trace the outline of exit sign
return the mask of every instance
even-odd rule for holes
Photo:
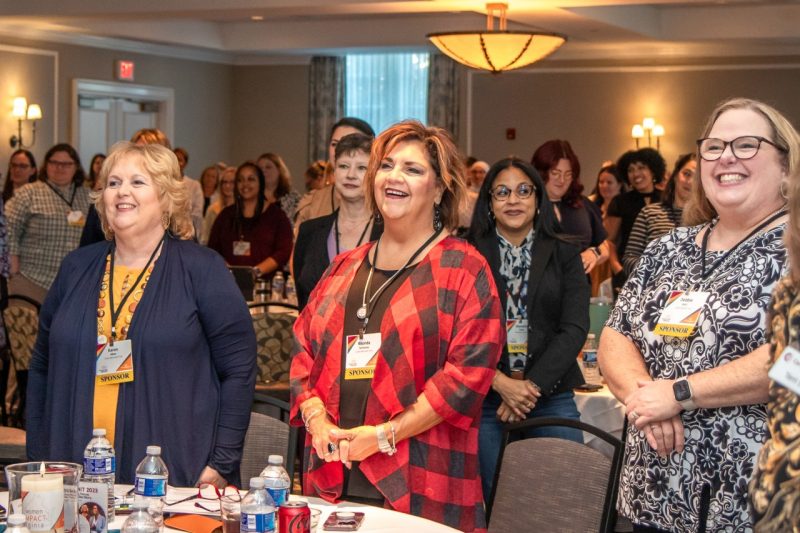
[[[123,60],[117,60],[116,65],[115,73],[117,79],[123,81],[134,81],[135,64],[133,61]]]

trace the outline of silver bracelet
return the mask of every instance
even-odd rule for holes
[[[397,452],[396,445],[396,435],[394,426],[391,422],[387,422],[391,431],[392,440],[391,445],[389,442],[384,425],[385,424],[377,425],[376,428],[376,432],[379,450],[379,451],[388,455],[392,455]]]
[[[320,408],[308,408],[312,411],[307,417],[304,411],[301,411],[301,418],[304,424],[306,431],[310,433],[309,424],[312,419],[323,412]]]

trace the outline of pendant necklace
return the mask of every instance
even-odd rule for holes
[[[382,284],[372,296],[368,298],[368,294],[378,258],[380,239],[376,242],[373,260],[370,265],[369,273],[367,278],[362,296],[362,303],[356,313],[356,317],[364,322],[359,335],[363,335],[370,317],[372,310],[374,310],[374,303],[388,286],[413,262],[426,247],[438,237],[442,230],[440,229],[432,234],[409,258],[402,267],[398,270],[387,280]]]

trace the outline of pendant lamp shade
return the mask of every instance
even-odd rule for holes
[[[527,66],[549,55],[561,46],[566,40],[566,36],[550,33],[511,31],[506,30],[505,4],[487,4],[487,30],[483,31],[434,33],[426,37],[443,53],[467,67],[498,73]],[[500,30],[494,30],[493,26],[494,11],[500,11]]]

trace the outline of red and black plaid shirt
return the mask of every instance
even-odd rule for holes
[[[489,266],[481,254],[463,240],[447,237],[434,247],[396,291],[381,322],[381,343],[363,423],[371,426],[388,421],[414,403],[422,392],[443,421],[429,430],[397,444],[396,455],[377,453],[359,463],[362,471],[384,496],[388,507],[443,523],[463,531],[480,531],[486,528],[477,455],[479,421],[482,402],[489,388],[505,341],[505,330],[501,324],[499,299]],[[352,282],[372,243],[340,255],[316,287],[294,327],[296,341],[291,370],[292,416],[294,424],[301,424],[298,406],[310,397],[319,396],[335,424],[339,417],[340,378],[345,301]],[[308,469],[304,477],[304,491],[333,501],[342,495],[343,464],[320,461],[313,452],[307,435],[305,455]]]

